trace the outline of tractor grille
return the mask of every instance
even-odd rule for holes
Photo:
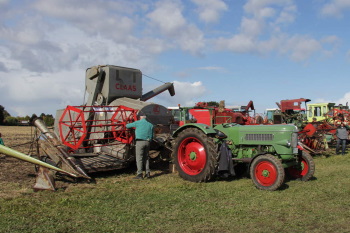
[[[274,138],[274,134],[246,134],[245,136],[245,140],[256,141],[272,141]]]

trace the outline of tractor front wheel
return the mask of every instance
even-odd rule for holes
[[[181,131],[176,138],[174,144],[174,148],[172,156],[177,170],[181,178],[194,182],[204,182],[208,181],[212,179],[214,175],[217,162],[217,150],[214,142],[212,138],[207,135],[199,129],[195,128],[188,128]]]
[[[274,156],[269,154],[267,155],[261,155],[254,159],[251,165],[250,170],[250,175],[255,185],[258,189],[264,190],[273,191],[279,188],[284,182],[285,174],[283,166],[280,160]]]
[[[310,180],[313,176],[315,171],[315,164],[312,157],[308,152],[304,151],[302,151],[302,155],[298,157],[298,164],[294,166],[287,168],[286,170],[289,177],[295,179],[299,179],[302,181],[306,181]]]

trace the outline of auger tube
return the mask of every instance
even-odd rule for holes
[[[28,162],[45,167],[56,171],[59,172],[69,175],[73,177],[79,177],[79,175],[74,174],[61,169],[51,165],[42,161],[29,156],[25,154],[10,148],[2,145],[0,145],[0,152],[6,155]]]

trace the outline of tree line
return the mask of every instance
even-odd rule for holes
[[[32,116],[28,116],[28,115],[23,117],[21,116],[14,117],[9,114],[1,104],[0,106],[0,125],[16,126],[21,125],[30,125],[33,120],[34,119],[38,117],[36,114],[32,114]],[[43,120],[47,126],[53,126],[54,124],[54,117],[50,114],[41,113],[39,117],[43,119]]]

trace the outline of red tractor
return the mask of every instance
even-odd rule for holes
[[[253,101],[250,101],[247,106],[243,106],[239,109],[230,109],[225,107],[224,101],[220,101],[219,106],[212,106],[207,103],[209,102],[199,102],[193,107],[179,107],[171,109],[175,118],[180,126],[181,126],[187,123],[201,123],[210,126],[226,123],[236,123],[241,125],[262,124],[264,119],[259,115],[257,118],[250,116],[249,112],[254,111],[255,116],[255,110],[254,106]]]

